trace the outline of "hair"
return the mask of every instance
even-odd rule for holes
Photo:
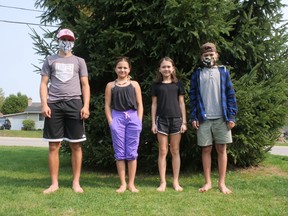
[[[156,73],[156,78],[155,82],[158,82],[159,83],[163,81],[163,77],[161,73],[160,74],[159,69],[163,61],[167,61],[171,62],[173,67],[174,67],[174,69],[171,75],[171,78],[172,82],[177,83],[175,82],[179,82],[178,81],[176,74],[176,69],[177,69],[173,60],[169,57],[165,57],[161,59],[160,58],[158,69]]]
[[[127,62],[131,70],[131,63],[129,57],[123,56],[119,56],[121,57],[117,57],[114,65],[114,68],[116,68],[117,64],[122,61]]]

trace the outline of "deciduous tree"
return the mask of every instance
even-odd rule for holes
[[[5,100],[1,109],[1,112],[4,114],[10,114],[23,112],[27,107],[28,105],[28,98],[26,95],[22,95],[20,92],[16,95],[12,94],[8,96]]]

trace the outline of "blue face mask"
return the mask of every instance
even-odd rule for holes
[[[67,41],[59,40],[59,47],[63,52],[67,54],[68,52],[72,51],[72,50],[74,46],[74,41]]]

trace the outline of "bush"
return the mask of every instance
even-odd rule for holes
[[[22,122],[23,125],[22,130],[29,130],[27,131],[35,130],[35,124],[34,120],[28,119],[24,120]]]

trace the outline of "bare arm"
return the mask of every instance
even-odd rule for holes
[[[105,113],[108,124],[110,124],[112,121],[111,106],[112,88],[113,82],[109,82],[106,86],[105,93]]]
[[[179,102],[182,118],[182,125],[180,131],[181,129],[181,133],[184,133],[187,129],[186,111],[184,97],[184,95],[179,95]]]
[[[51,111],[47,103],[48,93],[48,87],[49,77],[47,76],[43,76],[41,77],[40,88],[40,93],[41,107],[41,111],[44,117],[46,117],[50,118],[51,116]]]
[[[82,89],[83,103],[83,107],[82,107],[80,115],[81,115],[81,119],[87,119],[89,117],[90,113],[89,109],[90,105],[90,87],[88,77],[82,77],[80,78]]]
[[[157,102],[157,98],[156,96],[152,96],[151,112],[151,119],[152,123],[151,127],[151,131],[155,134],[157,133],[156,118]]]
[[[142,122],[144,108],[143,107],[142,95],[140,86],[138,82],[134,81],[132,81],[133,83],[133,85],[135,89],[136,96],[137,110],[138,116]]]

